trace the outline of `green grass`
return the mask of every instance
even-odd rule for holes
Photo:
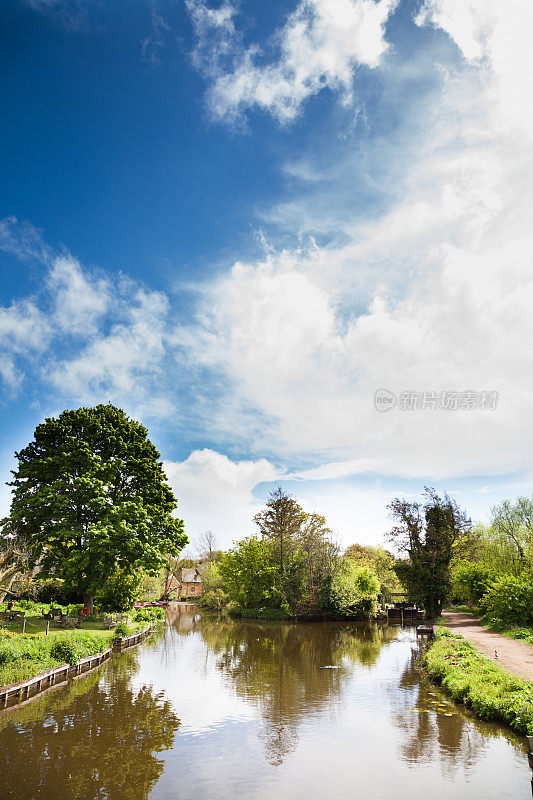
[[[498,720],[506,723],[519,734],[533,735],[533,683],[511,676],[491,661],[478,653],[472,645],[461,636],[453,634],[443,628],[437,632],[437,638],[425,655],[425,663],[428,673],[456,701],[468,705],[479,718]]]
[[[463,605],[459,604],[457,605],[451,605],[446,607],[445,610],[448,611],[463,613],[467,613],[475,616],[479,616],[481,612],[476,606]]]
[[[101,652],[109,647],[114,636],[113,632],[75,630],[56,632],[47,636],[22,635],[5,629],[0,629],[0,686],[19,682],[64,663],[72,664],[84,657]]]
[[[492,630],[509,638],[523,641],[533,646],[533,626],[527,626],[511,625],[492,618],[487,616],[481,618],[481,622]]]

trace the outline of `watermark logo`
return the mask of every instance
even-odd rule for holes
[[[395,395],[391,392],[385,389],[378,389],[375,393],[375,399],[374,397],[375,406],[378,411],[382,412],[390,410],[394,407],[396,403],[396,399]]]
[[[375,392],[375,408],[381,412],[390,410],[396,406],[401,411],[427,410],[432,411],[438,410],[451,411],[456,410],[471,411],[475,410],[488,411],[496,410],[500,394],[496,391],[458,391],[454,390],[448,391],[404,391],[400,392],[397,403],[395,394],[385,389],[380,389]]]

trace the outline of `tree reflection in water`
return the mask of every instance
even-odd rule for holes
[[[265,724],[260,735],[264,743],[268,763],[278,766],[296,746],[298,739],[298,729],[303,719],[329,705],[335,696],[340,697],[344,686],[353,676],[353,665],[372,666],[376,661],[382,648],[384,632],[377,626],[363,629],[336,623],[288,624],[225,620],[203,616],[201,634],[210,650],[218,655],[218,667],[234,686],[238,694],[259,707]],[[319,669],[325,666],[335,666],[339,669]]]
[[[419,652],[415,649],[400,678],[399,688],[405,690],[401,699],[395,689],[393,721],[403,732],[400,749],[400,756],[406,763],[416,766],[422,763],[439,763],[443,777],[453,779],[460,772],[467,776],[475,771],[476,766],[485,755],[488,738],[502,737],[516,745],[518,738],[513,733],[496,724],[480,721],[470,717],[423,677],[419,664]],[[414,705],[412,691],[419,693]]]
[[[100,670],[70,683],[66,687],[47,693],[26,707],[9,711],[0,717],[2,745],[0,749],[0,771],[3,789],[9,788],[9,793],[1,796],[22,800],[145,800],[163,770],[163,764],[155,755],[170,748],[180,723],[161,693],[155,694],[150,687],[131,688],[131,677],[136,671],[136,653],[131,651],[109,661],[105,668],[105,677]]]

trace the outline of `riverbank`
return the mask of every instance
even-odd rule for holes
[[[443,611],[442,618],[448,629],[463,636],[480,651],[482,655],[498,664],[502,668],[522,679],[533,680],[533,647],[528,643],[487,628],[480,618],[469,614],[449,611]]]
[[[108,631],[65,631],[52,633],[47,636],[23,635],[19,633],[3,630],[0,640],[0,688],[27,680],[39,674],[65,664],[73,665],[83,658],[100,653],[110,647],[116,634]]]
[[[469,707],[479,718],[487,720],[498,720],[507,724],[516,732],[523,735],[533,735],[533,682],[509,674],[491,660],[478,652],[472,643],[462,636],[445,629],[437,631],[436,641],[431,645],[424,657],[425,665],[430,676],[457,702]]]

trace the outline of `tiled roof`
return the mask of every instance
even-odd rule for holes
[[[201,583],[201,578],[196,569],[197,568],[183,568],[181,572],[181,578],[182,582],[187,583]]]

